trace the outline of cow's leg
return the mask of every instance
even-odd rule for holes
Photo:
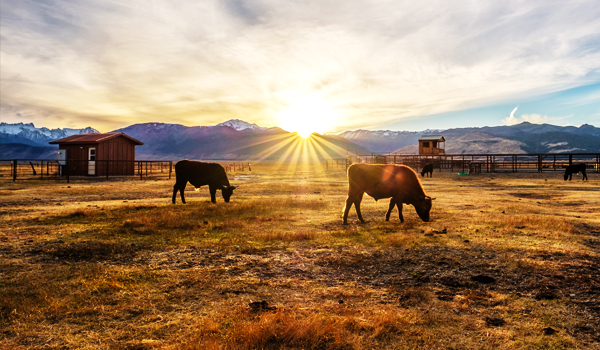
[[[352,197],[349,195],[346,201],[343,218],[343,225],[347,225],[347,219],[349,212],[350,209],[353,203]]]
[[[212,203],[216,203],[216,194],[217,188],[211,185],[209,185],[209,189]]]
[[[185,204],[184,194],[184,190],[186,186],[187,182],[182,185],[181,182],[176,182],[176,184],[174,186],[172,199],[172,203],[175,204],[176,202],[176,196],[178,191],[180,191],[181,198],[183,203]]]
[[[176,202],[176,196],[179,188],[177,183],[176,183],[173,188],[172,203],[175,204]]]
[[[393,209],[396,205],[396,204],[393,198],[391,198],[389,205],[389,206],[388,210],[386,214],[385,221],[389,221],[390,216]]]
[[[355,199],[354,204],[357,213],[358,219],[359,217],[360,222],[364,224],[365,222],[362,216],[360,209],[360,205],[364,193],[362,193]]]
[[[585,170],[582,171],[583,175],[583,180],[587,180],[587,174]]]
[[[399,219],[402,224],[404,221],[403,215],[402,212],[403,204],[403,200],[400,198],[394,198],[394,200],[398,209],[399,215]]]
[[[181,185],[180,186],[179,191],[180,189],[180,196],[183,204],[186,204],[184,193],[187,183],[187,181]]]

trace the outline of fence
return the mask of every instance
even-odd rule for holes
[[[232,162],[234,163],[226,163],[221,165],[225,168],[226,173],[227,172],[236,171],[245,171],[246,167],[250,172],[251,170],[251,164],[246,162],[246,166],[243,162],[237,162],[239,163]]]
[[[403,164],[418,170],[427,164],[434,164],[434,169],[451,171],[460,170],[464,172],[485,172],[489,173],[508,172],[541,172],[551,170],[561,170],[570,164],[579,163],[585,163],[588,169],[594,172],[600,172],[600,153],[570,153],[568,154],[476,154],[453,155],[449,154],[439,155],[403,155],[399,154],[377,155],[350,155],[345,158],[330,159],[326,160],[326,169],[345,168],[354,163],[381,164]]]
[[[150,177],[157,178],[164,177],[170,179],[174,170],[174,161],[154,161],[148,160],[128,161],[106,160],[97,160],[92,162],[85,160],[71,160],[61,161],[55,160],[21,159],[5,160],[0,159],[0,178],[12,178],[13,181],[31,179],[56,179],[61,180],[66,179],[68,183],[72,177],[87,177],[104,178],[125,177],[145,179]],[[222,163],[227,172],[236,171],[251,171],[251,167],[250,163],[238,162]]]
[[[62,161],[61,163],[57,160],[21,159],[15,159],[13,160],[0,160],[0,177],[10,177],[14,182],[18,179],[66,179],[68,183],[72,177],[87,176],[92,176],[98,178],[104,177],[108,179],[111,177],[139,177],[141,179],[151,177],[165,177],[170,179],[173,171],[173,161],[145,161],[147,160],[133,161],[99,160],[92,162],[85,160],[72,160]]]

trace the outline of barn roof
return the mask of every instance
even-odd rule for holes
[[[419,138],[419,141],[438,141],[445,142],[445,140],[443,136],[441,135],[424,135]]]
[[[74,144],[101,143],[120,136],[124,137],[128,139],[137,145],[143,145],[144,143],[121,132],[117,133],[101,133],[81,134],[69,136],[68,137],[48,142],[51,144],[64,144],[62,143]]]

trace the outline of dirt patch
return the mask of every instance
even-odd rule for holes
[[[509,195],[519,198],[529,199],[544,200],[548,200],[560,198],[564,196],[565,195],[559,194],[547,194],[541,193],[521,192],[510,192]]]

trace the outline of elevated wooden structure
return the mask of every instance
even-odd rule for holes
[[[443,136],[439,135],[424,135],[418,140],[419,144],[419,155],[430,155],[445,154],[445,140]]]

